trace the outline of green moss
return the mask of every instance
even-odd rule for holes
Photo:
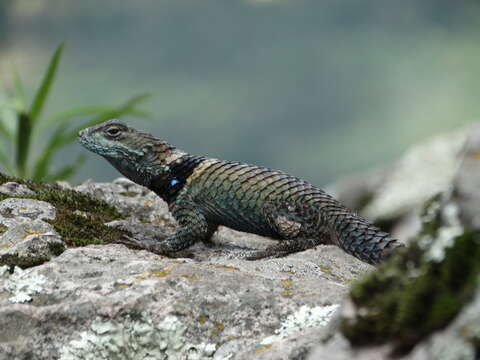
[[[28,198],[45,201],[55,206],[57,213],[56,219],[50,222],[61,236],[68,246],[83,246],[91,244],[98,244],[109,243],[117,239],[126,233],[125,231],[109,227],[103,223],[123,218],[119,211],[113,206],[102,200],[94,198],[88,194],[81,193],[73,190],[63,188],[55,184],[29,181],[10,177],[0,173],[0,184],[13,181],[25,185],[35,192],[35,195],[23,196],[18,196],[22,198]],[[13,196],[0,194],[0,201]],[[53,252],[58,255],[64,250],[59,247]],[[76,214],[76,210],[86,213],[86,217]]]
[[[12,270],[16,266],[23,268],[23,269],[33,267],[44,263],[50,259],[39,257],[30,257],[18,256],[18,254],[4,254],[2,257],[2,261],[1,265],[11,266]]]
[[[67,212],[57,213],[56,221],[51,221],[52,224],[68,246],[83,246],[91,244],[100,244],[112,242],[122,236],[126,232],[104,225],[103,222],[93,217],[86,217]]]
[[[423,252],[415,243],[402,251],[389,262],[353,285],[351,292],[351,299],[359,310],[355,318],[342,320],[341,329],[345,336],[355,345],[377,344],[391,342],[394,346],[394,352],[399,353],[406,352],[420,340],[435,330],[443,327],[451,321],[471,298],[478,283],[480,272],[480,231],[468,231],[456,238],[453,246],[445,250],[445,256],[442,262],[423,261]]]
[[[57,256],[61,254],[65,249],[65,247],[63,243],[59,242],[57,243],[49,243],[48,248],[49,246],[49,249],[54,256]]]

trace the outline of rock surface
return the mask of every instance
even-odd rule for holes
[[[364,316],[372,316],[373,321],[378,321],[377,313],[395,313],[367,303],[359,307],[354,294],[368,294],[367,298],[380,299],[398,284],[410,284],[409,273],[421,278],[426,261],[443,262],[459,237],[478,227],[479,198],[480,128],[471,128],[417,147],[399,163],[395,171],[377,171],[374,176],[363,175],[339,192],[340,198],[348,197],[393,229],[405,227],[420,240],[422,250],[418,260],[407,262],[409,271],[398,271],[392,264],[377,271],[333,246],[322,246],[282,258],[249,262],[237,257],[244,249],[267,247],[272,240],[223,228],[215,233],[211,242],[196,244],[173,259],[115,244],[80,246],[86,243],[98,243],[101,236],[109,241],[127,232],[134,237],[154,237],[174,232],[176,225],[164,202],[151,192],[125,179],[118,179],[111,183],[86,182],[78,186],[62,183],[52,190],[69,189],[65,194],[51,194],[32,184],[5,180],[0,187],[0,265],[0,293],[0,359],[323,359],[387,359],[404,333],[395,338],[389,324],[371,323],[370,333],[383,328],[390,331],[384,342],[369,343],[345,330],[345,318],[353,326]],[[467,301],[461,302],[457,316],[427,333],[418,334],[408,351],[399,355],[402,359],[474,359],[480,355],[480,282]],[[71,189],[94,196],[116,206],[121,214],[87,198],[77,198]],[[449,159],[447,169],[438,170],[442,157]],[[372,284],[388,281],[379,288],[364,288],[368,281]],[[480,258],[467,262],[475,272]],[[425,312],[429,302],[418,306],[419,315]],[[415,221],[418,229],[412,232],[409,216]],[[414,195],[410,187],[420,189],[423,196]],[[444,192],[432,202],[429,198],[439,192]],[[406,309],[411,310],[413,302],[405,301]],[[88,206],[93,206],[96,218],[89,213]],[[411,295],[406,291],[399,294],[407,299]],[[464,149],[463,157],[458,156],[458,149]],[[75,222],[77,227],[68,227],[68,222]],[[469,143],[463,146],[468,134]],[[418,176],[409,175],[418,170]]]
[[[374,269],[332,246],[323,246],[285,258],[248,262],[234,256],[247,248],[267,247],[273,240],[221,228],[214,236],[210,244],[198,243],[174,259],[129,249],[122,245],[93,245],[69,249],[41,265],[22,270],[16,267],[12,273],[3,267],[0,283],[0,359],[41,359],[187,359],[289,359],[304,356],[317,341],[317,333],[326,323],[348,291],[350,283],[362,274]],[[75,189],[92,194],[116,205],[128,218],[109,222],[110,226],[126,229],[134,236],[152,237],[173,231],[176,225],[164,202],[147,190],[124,179],[119,179],[110,184],[86,182]],[[0,202],[0,212],[13,204],[14,222],[2,236],[22,238],[25,234],[22,224],[34,227],[35,232],[56,233],[45,220],[55,218],[55,209],[36,200],[11,198]]]
[[[336,320],[332,322],[323,342],[310,355],[309,359],[341,360],[354,358],[362,360],[395,358],[408,360],[459,359],[473,360],[480,358],[480,227],[478,220],[480,178],[479,173],[480,129],[477,125],[472,130],[462,148],[462,152],[457,165],[457,170],[448,187],[425,205],[422,217],[422,229],[415,242],[404,255],[398,257],[355,284],[340,310],[336,314]]]
[[[4,230],[0,237],[0,262],[7,265],[28,267],[44,263],[60,253],[65,249],[65,244],[61,238],[54,229],[52,225],[44,220],[54,220],[56,216],[56,210],[52,205],[46,202],[32,199],[10,198],[0,201],[0,227]]]

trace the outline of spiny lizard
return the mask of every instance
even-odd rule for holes
[[[265,249],[248,251],[243,256],[250,260],[268,257],[278,257],[311,248],[319,244],[335,244],[350,254],[370,264],[378,264],[385,260],[401,243],[376,227],[365,219],[350,211],[328,194],[308,182],[283,172],[262,167],[192,155],[178,149],[166,142],[149,134],[132,128],[117,120],[111,120],[83,130],[79,133],[79,140],[85,148],[104,157],[121,173],[131,180],[152,190],[169,204],[169,208],[179,225],[178,230],[172,235],[153,243],[136,239],[136,246],[158,254],[167,254],[187,248],[197,241],[209,239],[220,224],[236,230],[267,236],[281,241]]]

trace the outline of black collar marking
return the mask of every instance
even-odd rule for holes
[[[169,204],[175,201],[178,194],[183,188],[187,178],[191,175],[198,164],[207,159],[203,156],[185,155],[175,161],[170,167],[169,171],[155,177],[150,181],[149,189],[153,191]]]

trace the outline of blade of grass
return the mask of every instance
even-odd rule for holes
[[[16,105],[16,109],[17,113],[20,112],[25,112],[26,110],[26,98],[24,88],[19,74],[15,66],[13,66],[13,70],[12,70],[14,78],[13,80],[15,92],[14,96],[15,98]]]
[[[52,135],[50,136],[49,140],[45,146],[43,152],[37,159],[35,163],[33,172],[32,179],[38,181],[42,180],[47,177],[48,173],[48,169],[50,164],[51,159],[57,149],[58,150],[62,145],[63,136],[69,124],[65,122],[59,125]]]
[[[19,112],[17,118],[18,123],[17,142],[16,140],[17,147],[16,152],[17,156],[16,161],[16,166],[18,169],[19,176],[25,177],[26,173],[26,167],[28,159],[31,142],[31,136],[33,127],[43,108],[55,76],[64,46],[63,42],[56,50],[50,61],[49,65],[40,86],[35,95],[29,113]]]
[[[99,114],[89,121],[83,123],[72,130],[67,131],[68,123],[66,122],[61,123],[50,138],[42,153],[37,160],[34,167],[33,180],[41,180],[47,177],[49,165],[54,155],[60,148],[69,144],[77,138],[78,132],[84,128],[92,126],[112,118],[118,117],[135,113],[140,114],[142,113],[135,107],[148,98],[149,94],[143,94],[129,99],[125,104],[115,109]]]
[[[93,126],[105,121],[115,118],[121,117],[125,115],[143,115],[142,112],[135,108],[139,105],[139,104],[147,100],[150,94],[140,94],[142,95],[135,96],[130,99],[123,105],[111,111],[100,114],[89,121],[82,123],[82,125],[76,127],[72,130],[65,136],[65,140],[67,143],[75,140],[77,136],[79,131],[87,127]]]
[[[152,120],[153,118],[153,114],[148,111],[139,110],[135,109],[132,109],[132,110],[128,112],[128,115],[139,118],[143,118],[145,119]]]
[[[26,172],[26,165],[28,157],[28,152],[30,143],[31,133],[31,122],[27,113],[19,113],[17,119],[18,123],[18,127],[16,145],[16,167],[18,170],[18,174],[20,177],[24,177]]]
[[[65,122],[70,120],[75,117],[85,116],[89,115],[93,115],[113,110],[113,107],[109,106],[92,106],[88,107],[85,107],[70,109],[56,114],[47,118],[39,124],[39,131],[42,131],[56,124]]]
[[[35,95],[34,99],[30,108],[29,114],[30,120],[33,126],[38,118],[44,106],[44,104],[48,95],[56,73],[58,66],[64,47],[65,43],[62,43],[56,50],[54,54],[51,59],[46,72],[40,86]]]

